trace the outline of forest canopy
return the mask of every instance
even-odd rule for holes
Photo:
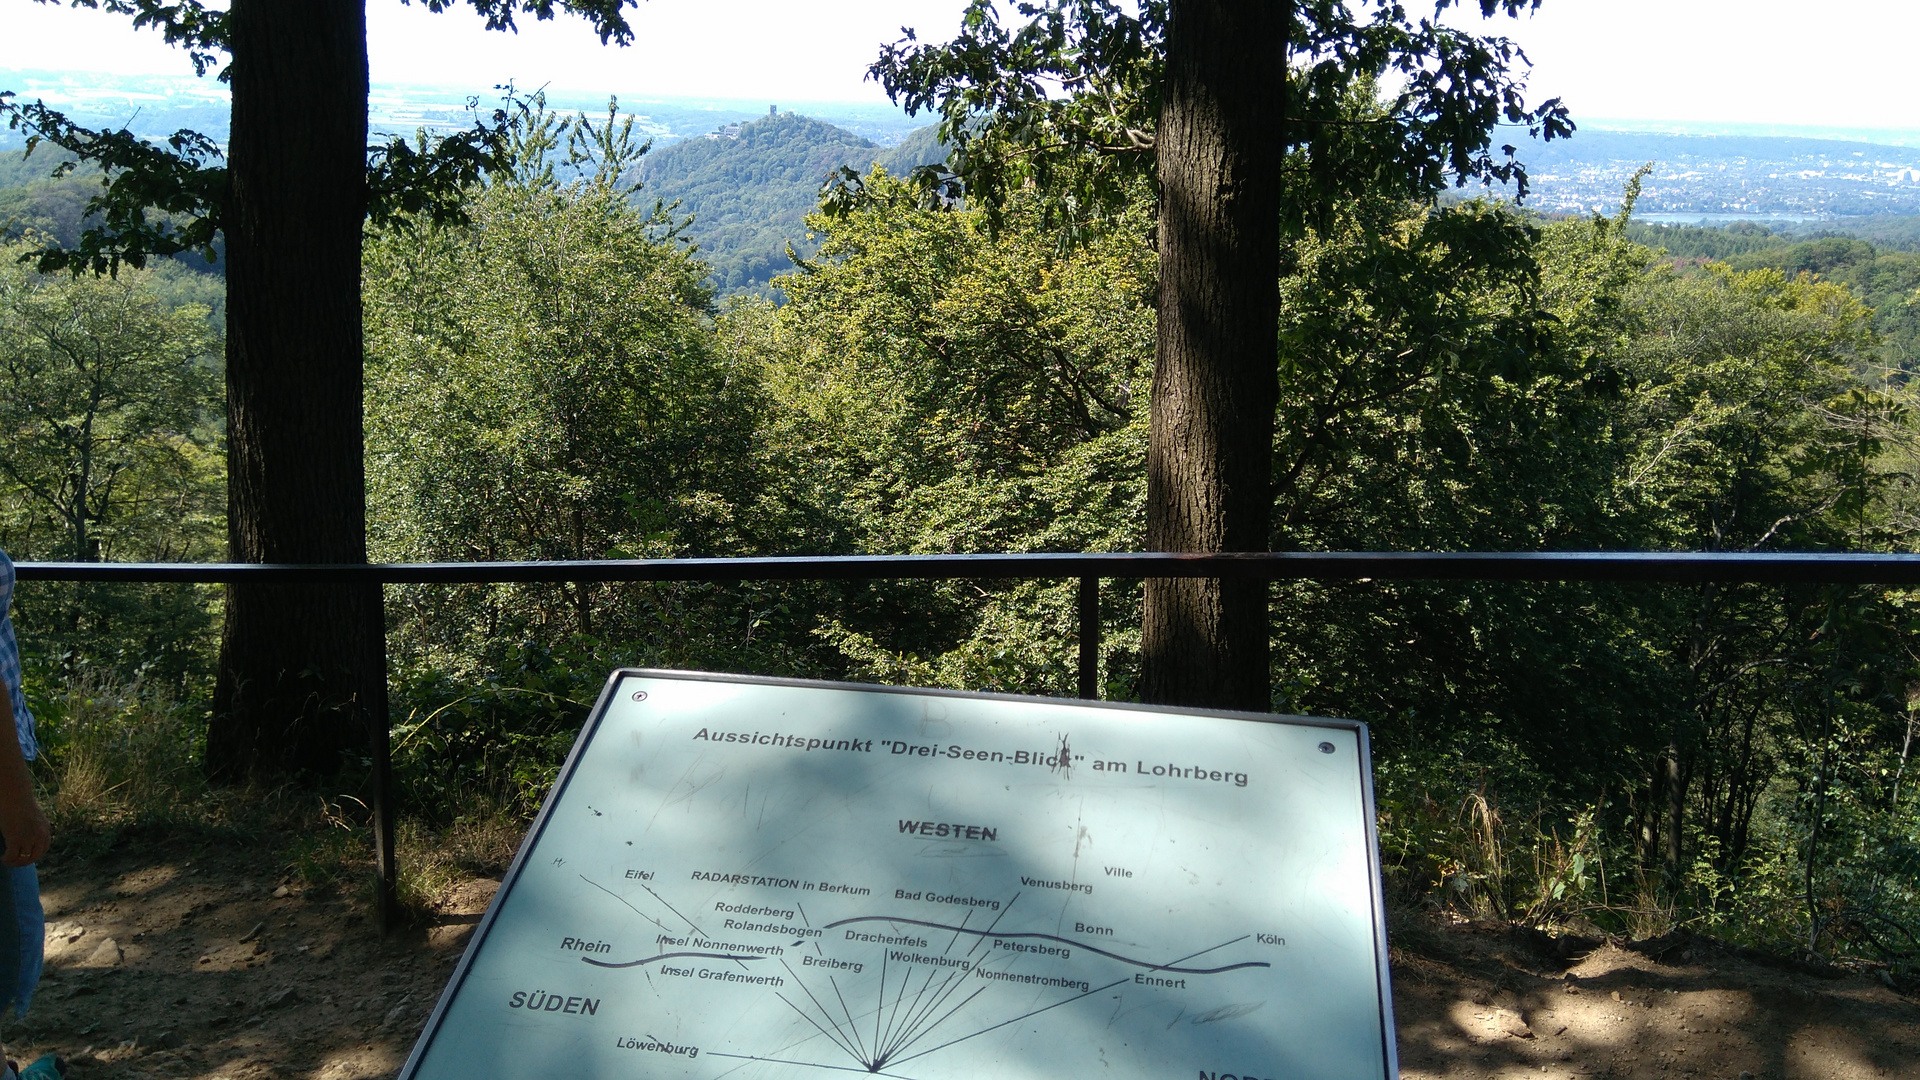
[[[649,152],[616,117],[559,117],[536,105],[511,121],[510,166],[461,189],[458,214],[400,213],[367,226],[362,264],[369,555],[389,561],[1002,551],[1128,551],[1145,545],[1147,410],[1156,330],[1157,208],[1146,184],[1119,185],[1104,211],[1062,224],[1060,191],[1035,182],[943,202],[861,140],[834,143],[808,119],[775,115],[725,137]],[[1859,239],[1641,227],[1621,214],[1543,220],[1497,202],[1386,190],[1340,194],[1288,235],[1277,290],[1272,550],[1915,551],[1915,257]],[[1920,922],[1920,821],[1906,776],[1920,672],[1914,593],[1893,587],[1354,582],[1276,584],[1269,639],[1272,710],[1356,717],[1373,729],[1389,886],[1401,903],[1647,935],[1685,926],[1751,944],[1914,965]],[[1074,693],[1074,592],[1067,581],[410,586],[387,594],[395,739],[408,812],[434,828],[480,812],[523,821],[547,786],[604,671],[623,662],[1054,695]],[[25,236],[0,256],[0,363],[13,389],[0,404],[0,540],[18,559],[211,559],[225,531],[219,280],[172,264],[102,278],[41,275],[15,259],[38,242]],[[73,686],[112,680],[205,716],[220,616],[206,590],[106,589],[22,592],[30,696],[56,735]],[[1109,582],[1102,593],[1101,696],[1138,697],[1141,583]],[[757,247],[802,193],[810,245],[786,268]],[[818,171],[858,163],[858,197],[818,206]],[[700,229],[739,225],[735,265],[711,262]],[[717,297],[764,282],[776,296]]]

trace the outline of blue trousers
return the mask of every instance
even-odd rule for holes
[[[17,1016],[25,1016],[41,974],[44,955],[44,919],[35,867],[30,866],[15,868],[0,867],[0,913],[0,1013],[9,1005],[15,1008]]]

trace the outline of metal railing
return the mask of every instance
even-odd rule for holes
[[[18,581],[227,584],[448,584],[1042,579],[1077,579],[1078,696],[1097,698],[1100,639],[1099,595],[1101,578],[1209,578],[1247,580],[1423,580],[1920,585],[1920,555],[1855,553],[1723,553],[1572,551],[1515,553],[1451,552],[1074,553],[827,556],[383,564],[123,563],[17,562]],[[378,922],[384,933],[396,908],[397,864],[393,851],[394,815],[388,724],[374,724],[372,813],[378,871]]]
[[[1570,551],[1518,553],[1446,552],[1069,553],[828,556],[384,564],[117,563],[25,562],[16,565],[19,580],[233,583],[460,583],[823,580],[1151,577],[1356,580],[1363,579],[1920,584],[1920,555],[1863,553],[1676,553],[1624,551]]]

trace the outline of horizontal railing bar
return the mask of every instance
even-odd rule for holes
[[[1063,578],[1217,578],[1287,580],[1447,580],[1920,584],[1920,554],[1773,552],[1768,553],[1580,551],[1509,553],[1465,552],[1081,553],[886,555],[375,564],[121,563],[22,562],[15,565],[20,581],[308,584],[343,583],[420,584],[582,582]]]

